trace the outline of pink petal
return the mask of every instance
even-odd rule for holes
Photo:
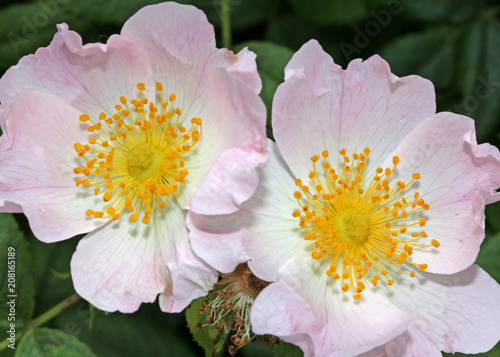
[[[200,215],[193,212],[189,212],[187,218],[187,224],[192,247],[195,253],[212,267],[223,273],[230,273],[234,271],[238,264],[248,262],[249,258],[243,246],[243,237],[249,233],[244,227],[244,223],[239,219],[240,215],[237,213],[226,215],[217,215],[213,216],[205,215]]]
[[[286,341],[297,344],[302,348],[306,356],[317,356],[348,357],[364,352],[391,340],[396,336],[404,332],[411,316],[395,306],[382,294],[375,289],[369,288],[363,291],[363,298],[356,302],[349,293],[345,294],[340,290],[340,284],[335,284],[324,272],[328,268],[323,261],[315,261],[310,255],[310,250],[301,250],[280,269],[278,282],[272,284],[261,292],[252,307],[251,316],[252,328],[255,333],[276,335]]]
[[[232,212],[254,192],[257,181],[253,168],[265,162],[265,106],[257,95],[262,85],[256,69],[255,54],[245,49],[235,56],[230,50],[216,50],[213,26],[209,24],[203,12],[192,6],[181,5],[174,3],[163,3],[143,8],[126,22],[121,34],[139,44],[148,54],[153,67],[154,79],[162,82],[166,93],[173,93],[177,94],[176,105],[183,110],[185,118],[200,117],[203,122],[203,134],[199,143],[186,160],[186,166],[190,173],[186,183],[176,196],[182,207],[186,207],[199,186],[203,185],[191,205],[191,209],[200,214],[205,213],[207,204],[211,214],[222,214]],[[215,184],[220,184],[221,175],[231,183],[225,188],[226,196],[216,195],[211,188]],[[208,171],[219,155],[225,152],[213,169]],[[245,150],[225,151],[237,147]],[[214,207],[219,207],[220,211],[213,211]]]
[[[275,143],[269,140],[268,147],[270,157],[267,166],[257,169],[260,183],[254,195],[247,201],[243,203],[239,211],[225,215],[200,215],[192,213],[188,215],[191,242],[196,253],[213,267],[222,272],[231,272],[238,264],[246,261],[251,258],[249,264],[254,274],[267,281],[277,281],[277,273],[282,264],[298,249],[307,244],[299,231],[297,218],[292,217],[292,213],[297,203],[293,195],[294,191],[293,180],[290,173],[278,152]],[[214,185],[212,189],[217,190],[220,185]],[[279,250],[279,254],[272,253]]]
[[[185,184],[177,197],[182,207],[186,207],[191,199],[190,209],[199,214],[223,214],[233,212],[246,200],[251,196],[257,185],[257,176],[253,168],[263,165],[267,159],[265,125],[265,107],[261,99],[247,86],[240,81],[229,76],[224,69],[215,69],[210,76],[209,94],[204,107],[199,114],[203,121],[203,130],[200,141],[186,160],[186,167],[190,173]]]
[[[190,204],[191,210],[196,213],[207,214],[225,214],[234,212],[238,210],[242,203],[249,199],[256,189],[258,182],[258,176],[255,167],[264,165],[267,158],[265,154],[239,148],[232,148],[225,151],[216,159],[207,175],[192,198]]]
[[[485,272],[475,264],[464,271],[453,275],[436,275],[424,273],[419,274],[414,280],[406,280],[396,283],[387,289],[391,294],[390,299],[397,305],[409,313],[413,314],[412,322],[405,333],[389,343],[385,347],[388,356],[394,357],[403,355],[394,352],[406,351],[404,355],[412,356],[441,356],[440,351],[451,353],[460,352],[468,354],[485,352],[493,348],[500,339],[500,331],[497,326],[500,319],[500,310],[498,303],[500,296],[500,285]]]
[[[197,106],[196,102],[203,102],[202,98],[206,96],[206,77],[215,67],[222,67],[227,69],[229,74],[242,81],[258,93],[261,87],[261,81],[256,69],[255,54],[244,49],[237,55],[226,49],[217,50],[215,46],[215,34],[213,28],[202,11],[190,5],[182,5],[170,2],[160,4],[148,6],[141,9],[125,23],[121,32],[123,36],[131,39],[142,47],[148,54],[153,67],[155,79],[163,83],[167,90],[176,93],[179,97],[178,101],[185,112]]]
[[[428,271],[449,274],[463,270],[475,261],[480,245],[484,238],[484,213],[485,197],[490,202],[500,198],[493,193],[500,185],[500,154],[498,149],[488,144],[477,145],[475,137],[474,122],[469,118],[450,113],[439,113],[418,124],[394,152],[400,159],[400,165],[391,180],[409,182],[413,173],[418,172],[422,176],[414,188],[426,202],[430,204],[430,209],[421,214],[428,221],[422,229],[429,235],[429,239],[437,239],[441,245],[438,249],[432,248],[415,249],[411,259],[416,262],[428,264]],[[392,154],[384,165],[392,167]]]
[[[4,125],[4,110],[18,93],[28,90],[55,94],[82,112],[88,114],[92,117],[96,117],[103,111],[110,115],[115,113],[114,105],[119,104],[119,97],[123,95],[134,98],[138,92],[135,87],[139,83],[144,83],[153,89],[151,66],[146,55],[141,48],[128,39],[116,35],[109,38],[106,45],[102,44],[89,44],[82,46],[82,40],[78,34],[68,30],[67,24],[61,24],[49,47],[38,49],[35,54],[23,57],[16,66],[11,67],[0,80],[0,124]]]
[[[217,279],[216,271],[208,267],[191,252],[185,220],[185,214],[175,202],[169,202],[165,209],[158,208],[152,212],[151,221],[147,226],[141,223],[132,224],[124,213],[119,221],[110,223],[84,237],[79,244],[71,262],[71,270],[75,289],[81,296],[100,309],[106,311],[135,312],[143,302],[153,302],[160,293],[160,306],[164,312],[179,312],[189,304],[191,300],[203,295],[214,285]]]
[[[168,53],[174,58],[184,63],[199,66],[205,62],[215,49],[215,35],[213,27],[208,21],[204,13],[192,5],[183,5],[172,2],[166,2],[160,4],[143,7],[137,13],[127,20],[122,29],[121,34],[139,44],[147,50],[156,73],[162,72],[161,68],[168,70],[166,64],[162,63],[161,57],[164,53]]]
[[[38,92],[27,92],[15,98],[10,108],[6,112],[6,119],[3,126],[4,134],[0,139],[0,205],[4,206],[2,211],[19,212],[19,206],[27,216],[35,236],[44,242],[53,242],[69,238],[75,235],[88,232],[104,224],[105,220],[86,217],[84,213],[88,209],[94,208],[102,202],[89,191],[76,186],[76,176],[71,170],[82,164],[73,147],[75,143],[88,139],[88,133],[82,129],[79,119],[80,113],[55,95]]]
[[[273,132],[282,155],[296,177],[305,179],[312,168],[310,157],[318,155],[324,150],[331,150],[331,166],[337,169],[341,157],[337,152],[344,147],[349,154],[362,152],[367,146],[372,152],[367,170],[375,169],[400,142],[412,128],[425,118],[435,113],[435,97],[432,83],[418,76],[411,76],[399,78],[391,74],[388,64],[376,55],[363,62],[356,60],[350,63],[347,69],[343,70],[326,54],[315,40],[311,40],[296,53],[285,69],[285,83],[279,86],[275,95],[273,105]]]
[[[257,94],[259,94],[262,88],[262,81],[257,71],[256,54],[246,48],[235,54],[231,51],[224,49],[218,50],[219,54],[217,57],[220,59],[224,59],[225,63],[220,65],[227,68],[229,74],[234,78],[241,80]]]
[[[275,142],[269,141],[268,148],[270,155],[267,166],[259,170],[259,180],[260,184],[252,198],[243,206],[242,211],[246,213],[248,222],[247,226],[251,233],[244,236],[244,246],[250,257],[249,266],[254,273],[262,279],[269,281],[276,281],[278,277],[278,271],[285,262],[298,251],[311,244],[304,240],[304,234],[299,226],[298,219],[292,216],[293,211],[299,207],[294,195],[296,189],[293,178],[287,166],[280,155]]]
[[[421,356],[430,357],[442,357],[442,354],[432,341],[427,335],[420,333],[415,336],[415,331],[418,331],[418,327],[412,321],[408,327],[407,331],[393,339],[393,340],[383,345],[357,356],[358,357],[417,357]]]
[[[269,333],[279,337],[285,341],[299,346],[304,352],[305,356],[314,356],[314,341],[310,334],[311,332],[317,333],[321,330],[321,326],[312,309],[303,298],[299,295],[283,281],[278,281],[265,288],[259,295],[252,306],[251,313],[251,317],[252,331],[257,334],[262,335]]]

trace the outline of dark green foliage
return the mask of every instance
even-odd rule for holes
[[[271,111],[273,95],[284,76],[284,68],[294,52],[310,39],[317,39],[325,50],[333,56],[335,62],[345,67],[351,59],[381,54],[389,63],[397,76],[416,74],[430,79],[435,85],[438,111],[450,110],[475,118],[478,141],[500,145],[500,6],[496,0],[229,0],[232,21],[234,52],[246,47],[257,53],[257,64],[263,83],[261,96],[268,110],[268,133],[271,137]],[[187,312],[190,328],[186,327],[185,314],[163,314],[157,304],[144,304],[136,314],[104,313],[89,308],[86,302],[80,301],[45,325],[49,328],[32,329],[17,344],[16,356],[128,356],[209,356],[215,347],[218,356],[227,356],[227,344],[223,346],[224,338],[213,331],[193,329],[193,321],[203,315],[196,315],[196,301]],[[40,0],[36,1],[0,1],[0,72],[4,72],[23,56],[49,44],[56,30],[56,23],[66,22],[72,30],[78,31],[85,42],[106,42],[108,37],[119,32],[126,19],[143,6],[160,2],[147,0]],[[64,279],[70,270],[70,260],[80,238],[52,244],[41,243],[31,234],[26,218],[6,214],[0,214],[0,276],[3,285],[0,299],[0,328],[8,327],[6,256],[8,247],[16,247],[17,332],[21,331],[30,321],[74,293],[71,279]],[[477,261],[492,277],[500,281],[500,204],[487,207],[487,236]],[[269,347],[261,341],[252,343],[238,351],[238,356],[302,356],[299,348],[283,343]],[[218,0],[182,0],[178,2],[197,6],[204,11],[215,28],[219,47],[221,35],[220,5]],[[494,350],[478,356],[500,357],[500,346]],[[1,355],[14,356],[14,351],[7,349]]]

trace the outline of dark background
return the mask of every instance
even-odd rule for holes
[[[475,118],[478,142],[489,142],[498,146],[500,142],[500,2],[489,0],[403,0],[399,1],[363,0],[229,0],[232,21],[233,51],[246,46],[258,53],[258,66],[264,85],[262,96],[269,110],[275,89],[283,80],[283,69],[293,53],[311,38],[317,39],[336,62],[344,67],[352,59],[379,54],[388,61],[397,76],[417,74],[431,80],[436,87],[438,111],[453,111]],[[18,62],[19,58],[49,44],[56,30],[55,24],[65,22],[83,37],[84,42],[105,42],[109,36],[119,32],[124,22],[141,7],[157,1],[133,0],[48,0],[42,1],[0,1],[0,74]],[[166,314],[161,312],[157,304],[143,304],[138,312],[130,315],[101,313],[90,310],[87,302],[81,301],[45,325],[75,336],[89,346],[98,356],[199,356],[205,353],[192,340],[187,329],[184,314]],[[0,220],[0,239],[14,239],[19,246],[18,265],[25,266],[26,297],[19,308],[26,321],[42,314],[74,292],[71,281],[56,273],[68,274],[70,261],[79,237],[60,243],[44,244],[34,238],[23,215],[14,216],[20,228],[19,234],[11,215],[1,214]],[[500,204],[487,206],[487,236],[477,262],[500,282]],[[191,4],[201,8],[215,27],[219,48],[221,32],[220,7],[218,0],[178,1]],[[241,356],[272,356],[273,348],[258,341],[238,351]],[[500,356],[499,346],[494,350],[480,356]],[[2,331],[6,324],[2,306],[0,324]],[[0,243],[2,249],[10,243]],[[0,270],[4,268],[2,256]],[[7,351],[1,355],[13,355]]]

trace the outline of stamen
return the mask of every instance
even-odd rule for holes
[[[230,355],[234,356],[239,348],[243,347],[251,341],[255,340],[256,336],[251,332],[250,317],[250,309],[255,299],[262,290],[271,283],[258,279],[250,270],[246,264],[242,264],[237,267],[233,273],[227,274],[221,274],[221,278],[214,290],[202,304],[202,306],[197,312],[201,315],[208,313],[206,317],[206,324],[199,324],[197,328],[203,328],[209,326],[213,327],[218,333],[225,325],[227,329],[233,331],[230,340],[233,345],[229,347],[229,351]],[[277,341],[277,338],[263,337],[266,343],[271,344]]]
[[[129,101],[124,95],[119,98],[122,105],[116,105],[117,114],[110,116],[103,112],[99,114],[98,122],[93,120],[85,113],[79,118],[82,123],[90,123],[88,131],[93,133],[88,144],[75,143],[74,147],[77,154],[86,161],[86,165],[72,169],[75,174],[82,174],[89,177],[84,179],[78,178],[75,183],[84,187],[89,185],[94,187],[93,191],[96,196],[102,194],[103,208],[85,215],[100,218],[117,220],[124,209],[134,213],[129,216],[130,221],[137,222],[140,213],[145,212],[141,221],[145,224],[150,223],[150,214],[158,206],[163,209],[166,205],[165,199],[169,199],[178,192],[180,185],[184,184],[189,172],[185,167],[184,155],[193,150],[201,138],[202,130],[202,119],[192,117],[190,128],[184,127],[181,109],[175,106],[176,94],[170,94],[167,101],[164,96],[162,84],[158,82],[155,87],[159,98],[158,105],[143,96],[147,86],[143,83],[136,84],[141,98]]]
[[[411,189],[413,183],[421,178],[420,173],[414,173],[410,182],[397,181],[391,188],[390,180],[400,161],[399,156],[393,156],[393,168],[377,168],[370,184],[365,183],[367,164],[371,149],[367,148],[361,153],[354,153],[351,160],[346,155],[346,150],[342,149],[339,154],[343,157],[342,172],[338,175],[327,160],[330,152],[326,151],[321,152],[323,173],[318,171],[316,166],[321,157],[317,155],[311,157],[313,169],[308,176],[312,184],[307,187],[299,178],[294,182],[300,191],[296,191],[294,195],[301,210],[293,210],[292,216],[299,219],[299,226],[307,231],[303,239],[313,242],[311,257],[316,260],[328,259],[330,265],[326,272],[327,276],[339,281],[341,290],[345,293],[351,292],[356,300],[361,299],[361,293],[366,287],[363,281],[369,282],[376,287],[382,275],[389,286],[396,282],[391,276],[395,272],[415,277],[412,265],[422,270],[427,269],[427,264],[417,264],[407,259],[413,254],[413,248],[438,248],[441,244],[433,238],[428,245],[419,242],[429,236],[424,232],[415,230],[426,225],[426,218],[416,218],[418,212],[429,210],[430,206],[417,192],[408,196],[407,192]]]

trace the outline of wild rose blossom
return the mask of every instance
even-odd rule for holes
[[[89,232],[79,243],[71,262],[71,270],[75,288],[80,295],[102,310],[133,312],[144,302],[153,302],[159,293],[161,310],[169,312],[181,311],[192,299],[206,294],[216,281],[218,274],[195,255],[190,245],[185,220],[186,211],[231,213],[254,192],[258,178],[255,167],[265,162],[265,108],[258,95],[261,88],[261,81],[256,70],[255,54],[245,49],[236,55],[225,49],[216,49],[213,28],[199,9],[174,3],[164,3],[143,8],[126,22],[120,35],[112,35],[105,44],[97,43],[82,45],[82,39],[65,24],[58,25],[58,32],[49,46],[23,58],[3,76],[0,82],[0,122],[3,132],[0,142],[0,211],[25,213],[36,237],[45,242],[55,242]]]
[[[259,169],[260,183],[255,194],[237,213],[218,217],[189,213],[188,219],[194,251],[221,272],[231,271],[236,264],[246,261],[256,277],[272,282],[256,299],[251,312],[252,329],[257,334],[271,334],[299,346],[307,356],[440,356],[440,351],[474,353],[490,350],[500,339],[499,285],[482,269],[473,264],[484,236],[484,205],[500,199],[495,190],[500,186],[500,155],[498,149],[488,144],[477,145],[473,120],[451,113],[436,113],[434,88],[430,82],[418,76],[397,77],[391,73],[388,64],[378,56],[351,62],[346,70],[335,64],[316,41],[310,41],[295,54],[285,70],[285,82],[277,89],[273,104],[273,127],[276,143],[269,142],[270,157],[267,167]]]

